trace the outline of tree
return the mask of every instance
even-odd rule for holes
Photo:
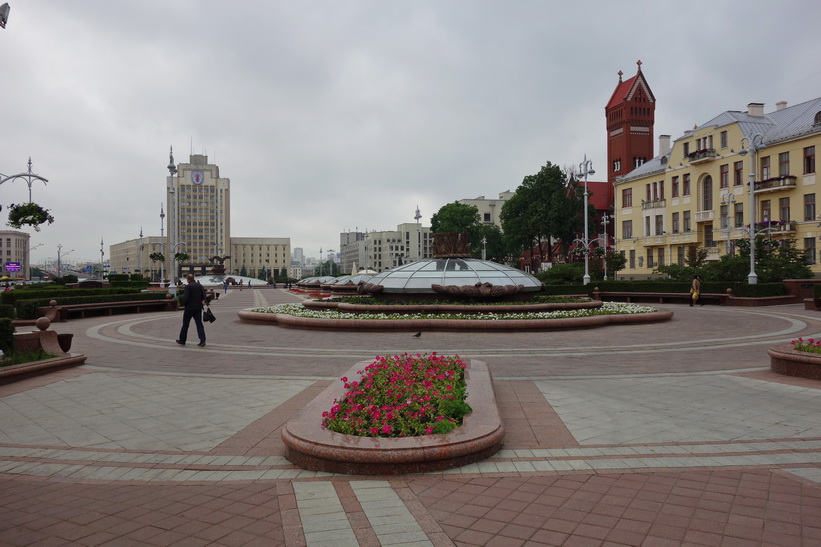
[[[500,263],[504,263],[507,258],[507,249],[501,229],[495,225],[480,225],[475,228],[475,236],[471,238],[472,257],[481,259],[484,248],[485,259]]]
[[[164,262],[165,258],[164,254],[157,252],[151,252],[153,253],[149,254],[149,259],[153,261],[154,262]]]
[[[455,202],[442,206],[437,213],[434,213],[431,219],[431,233],[460,232],[464,232],[471,233],[474,228],[479,225],[480,221],[479,213],[477,207],[465,204]]]
[[[537,174],[526,176],[512,198],[504,203],[500,216],[506,240],[511,250],[518,249],[534,248],[543,241],[560,240],[566,247],[574,240],[579,230],[580,222],[580,193],[574,181],[569,182],[565,173],[556,165],[547,162]],[[552,243],[547,246],[547,260],[552,262]]]

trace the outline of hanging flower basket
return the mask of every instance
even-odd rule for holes
[[[44,223],[52,224],[55,220],[48,210],[43,208],[35,203],[26,203],[22,204],[11,204],[9,208],[8,222],[8,226],[19,229],[24,225],[31,225],[36,231],[40,231],[40,225]]]

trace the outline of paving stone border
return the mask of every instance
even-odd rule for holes
[[[330,409],[335,400],[344,398],[344,387],[341,381],[334,382],[283,427],[281,437],[286,447],[286,459],[308,470],[361,475],[391,475],[444,470],[476,462],[493,455],[501,449],[504,432],[493,389],[491,374],[485,362],[469,359],[466,372],[468,403],[472,409],[458,429],[446,434],[404,438],[375,438],[346,435],[330,431],[321,426],[322,412]],[[350,378],[358,377],[357,373],[373,361],[360,361],[345,374]]]
[[[18,380],[33,374],[46,372],[72,366],[82,365],[86,361],[87,356],[80,354],[70,354],[53,358],[40,361],[0,367],[0,384],[3,384]]]

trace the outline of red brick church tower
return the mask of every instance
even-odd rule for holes
[[[622,82],[622,72],[618,71],[619,81],[606,107],[606,122],[608,137],[608,160],[607,179],[609,190],[609,203],[614,204],[613,185],[617,177],[625,175],[653,157],[654,143],[654,122],[655,98],[641,70],[642,62],[637,61],[638,69],[636,75]]]

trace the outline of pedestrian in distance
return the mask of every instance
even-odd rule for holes
[[[183,317],[183,321],[179,337],[176,342],[181,345],[185,345],[187,339],[187,335],[191,319],[194,319],[199,339],[198,347],[204,347],[206,344],[206,336],[202,320],[203,306],[207,299],[205,289],[196,280],[194,274],[188,274],[186,279],[188,283],[185,287],[183,298],[184,312]]]
[[[224,280],[223,284],[223,288],[224,294],[227,294],[228,287],[228,283],[227,280]]]
[[[699,275],[695,275],[692,281],[690,290],[691,298],[690,306],[692,307],[697,304],[699,304],[701,288],[701,279]],[[703,303],[699,305],[703,306]]]

